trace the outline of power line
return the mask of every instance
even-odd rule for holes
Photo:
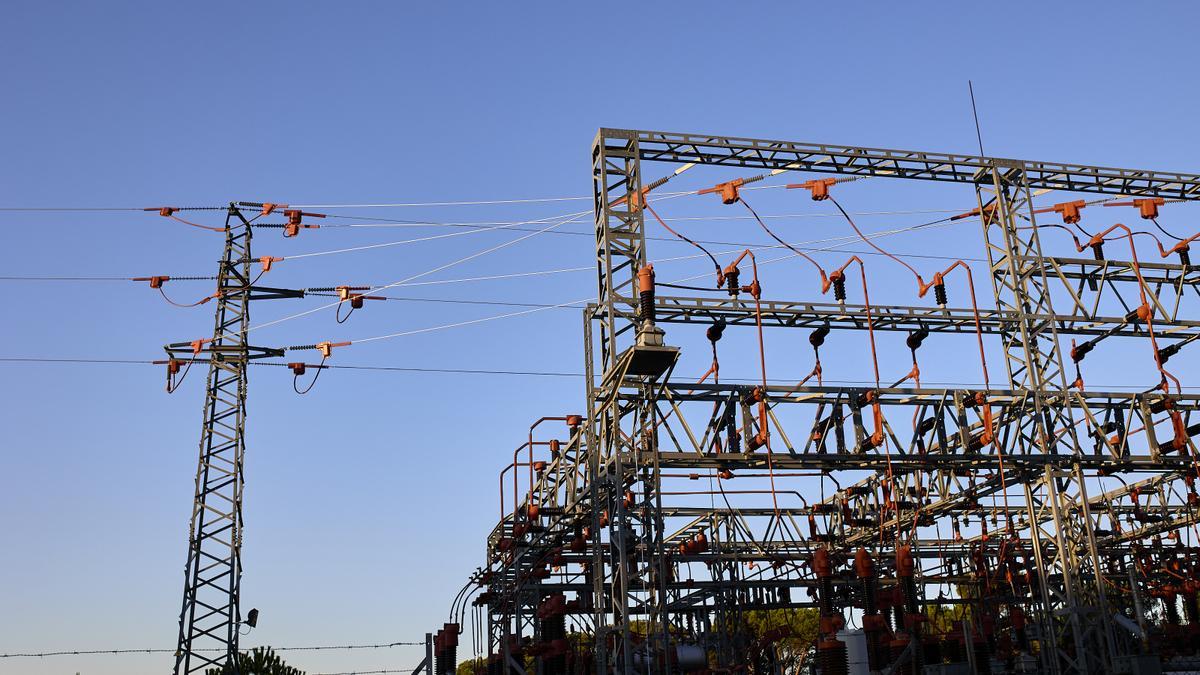
[[[586,375],[581,372],[557,371],[511,370],[360,365],[324,365],[325,369],[340,370],[475,375],[529,376],[569,378],[582,378]],[[151,360],[115,359],[20,357],[0,357],[0,363],[37,363],[145,365],[163,365]],[[983,387],[981,382],[943,381],[923,381],[924,385],[960,388]],[[873,386],[874,381],[825,378],[824,382],[840,385],[855,386]],[[1096,388],[1107,390],[1131,389],[1138,390],[1143,388],[1129,385],[1094,384]],[[788,378],[769,378],[767,382],[775,384],[792,384],[804,376],[799,376]],[[270,361],[252,361],[253,366],[288,367],[289,363]],[[759,382],[762,378],[734,378],[722,377],[722,381],[737,382]],[[681,381],[696,380],[699,376],[679,376]],[[1199,386],[1184,386],[1183,389],[1200,389]],[[205,363],[208,361],[198,359],[195,363]]]
[[[0,658],[32,658],[79,655],[110,655],[175,653],[176,649],[158,648],[146,648],[142,649],[107,649],[85,650],[65,650],[42,652],[28,652],[0,654]],[[424,646],[426,642],[393,642],[389,643],[304,646],[292,647],[273,647],[263,646],[250,648],[251,650],[271,648],[275,651],[355,650],[392,648],[402,646]],[[201,651],[222,651],[218,649],[206,649]]]
[[[489,321],[534,313],[558,306],[573,305],[588,300],[584,298],[546,307],[529,309],[515,312],[417,329],[413,329],[376,336],[351,340],[349,344],[358,344],[432,332],[445,329],[477,324]],[[873,233],[868,237],[873,238],[893,235],[931,226],[944,226],[950,224],[948,218],[937,221]],[[815,250],[826,251],[840,249],[847,237],[834,238],[837,243]],[[793,253],[783,256],[763,261],[762,266],[794,258],[798,255]],[[312,313],[337,304],[333,302],[329,305],[280,319],[282,321]],[[701,255],[711,255],[707,251],[703,254],[661,259],[657,262],[697,258]],[[679,283],[704,278],[708,273],[674,280],[669,283]],[[766,250],[779,248],[779,245],[765,245],[751,248],[748,250]],[[403,285],[405,279],[388,286]],[[718,254],[724,255],[738,251],[726,251]],[[262,325],[270,325],[276,321]],[[804,242],[809,244],[817,242]]]
[[[542,234],[543,230],[534,230],[526,228],[519,229],[506,223],[484,228],[434,235],[423,237],[330,250],[298,254],[286,256],[285,260],[293,260],[305,258],[397,246],[412,243],[416,243],[500,230],[521,231],[531,231],[536,234]],[[549,220],[556,220],[568,218],[557,224],[562,224],[574,222],[589,212],[586,211],[533,220],[521,221],[517,224],[543,223]]]
[[[133,211],[140,212],[144,211],[144,207],[131,208],[127,207],[0,207],[0,212],[120,212]]]
[[[367,292],[375,292],[403,285],[429,275],[492,253],[514,245],[557,227],[571,220],[560,220],[548,225],[543,229],[468,255],[438,266],[385,285],[371,288]],[[300,312],[277,319],[251,326],[247,330],[252,330],[256,328],[263,328],[305,316],[340,304],[340,302],[330,303],[313,309]]]
[[[391,669],[360,671],[345,671],[330,673],[326,672],[320,673],[312,673],[309,675],[378,675],[396,673],[411,673],[416,670],[416,666],[404,669]]]
[[[424,220],[394,219],[375,217],[340,215],[334,214],[326,217],[333,219],[365,220],[379,222],[357,223],[323,223],[319,229],[364,228],[463,227],[461,228],[482,228],[500,225],[510,225],[517,226],[531,221],[491,221],[455,222]],[[962,209],[926,209],[918,210],[874,211],[852,212],[851,215],[861,217],[911,215],[958,214]],[[682,216],[664,217],[663,220],[671,222],[715,222],[753,220],[751,216],[706,216]],[[776,219],[841,218],[839,213],[805,212],[801,213],[762,215],[763,219]],[[554,234],[578,236],[594,236],[594,231],[561,230]],[[660,237],[648,237],[648,239],[664,241],[676,241],[672,238]]]
[[[450,299],[384,295],[386,296],[376,296],[389,300],[412,302],[418,302],[499,306],[550,308],[575,309],[582,309],[586,305],[580,304],[573,305],[567,304],[531,303],[527,302],[465,299]],[[335,293],[306,293],[311,296],[332,297],[339,297]]]
[[[7,281],[130,281],[133,277],[93,276],[89,277],[73,276],[0,276],[0,280]]]
[[[463,278],[409,283],[404,286],[437,285],[452,283],[493,280],[550,274],[587,271],[595,270],[593,266],[574,267]],[[858,237],[842,236],[797,243],[795,247],[801,250],[815,253],[828,252],[850,253],[860,255],[882,255],[877,252],[843,248],[839,246],[814,248],[811,244],[831,242],[855,242]],[[98,276],[94,277],[24,276],[0,276],[0,281],[112,281],[135,280],[135,277]],[[946,219],[900,228],[867,233],[867,238],[885,237],[931,227],[949,224]],[[696,240],[700,243],[744,247],[754,246],[754,250],[766,250],[785,248],[779,245],[754,245],[743,242],[731,242],[707,240]],[[960,258],[928,254],[904,253],[893,253],[900,258],[919,258],[948,260]],[[213,280],[213,276],[172,276],[170,281]],[[661,258],[656,262],[668,262],[696,258],[701,256],[689,255]],[[368,248],[421,241],[426,239],[412,239],[401,242],[393,242],[363,247]],[[511,230],[548,234],[564,234],[556,230]],[[680,243],[677,239],[647,237],[675,243]],[[289,256],[288,260],[324,253]],[[961,258],[973,262],[985,260],[976,258]]]

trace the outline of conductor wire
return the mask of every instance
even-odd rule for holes
[[[314,386],[321,373],[325,368],[325,364],[328,357],[323,355],[320,364],[316,366],[316,372],[313,378],[306,387],[302,391],[299,387],[298,382],[300,374],[296,373],[293,380],[293,387],[296,393],[302,395],[307,394]]]
[[[1125,225],[1118,223],[1096,235],[1093,241],[1103,241],[1107,234],[1118,229],[1124,230],[1130,246],[1132,258],[1132,266],[1139,283],[1139,293],[1142,305],[1138,313],[1146,323],[1147,330],[1151,343],[1154,362],[1162,377],[1161,387],[1165,393],[1169,394],[1168,378],[1175,383],[1177,393],[1181,393],[1181,384],[1179,380],[1165,369],[1160,357],[1153,325],[1154,308],[1148,303],[1147,294],[1147,285],[1142,275],[1133,239],[1133,232]]]
[[[663,228],[675,236],[697,248],[705,254],[713,264],[719,279],[721,276],[721,269],[720,265],[710,251],[700,244],[685,236],[677,232],[669,226],[653,208],[649,203],[647,195],[643,195],[642,200],[645,209],[650,212]],[[722,284],[718,281],[718,288]]]
[[[823,286],[828,283],[826,272],[814,259],[780,238],[772,231],[768,228],[763,220],[753,208],[739,195],[738,201],[744,205],[750,212],[763,230],[772,238],[780,244],[790,250],[797,255],[803,258],[816,267],[820,275],[821,281]]]
[[[765,345],[763,331],[761,301],[761,288],[758,274],[756,257],[751,249],[746,248],[724,271],[719,271],[718,286],[724,285],[725,281],[731,274],[736,281],[738,263],[749,255],[752,265],[752,284],[743,290],[749,290],[755,302],[755,313],[762,387],[759,394],[758,407],[760,434],[760,442],[766,449],[767,461],[775,518],[779,518],[780,514],[774,477],[773,461],[768,426],[767,401],[767,375],[765,359]]]
[[[923,279],[916,269],[902,259],[878,246],[861,232],[849,214],[831,194],[827,198],[833,203],[847,221],[858,236],[866,243],[878,252],[888,257],[897,262],[909,270],[916,278],[920,287],[925,287],[925,283]]]

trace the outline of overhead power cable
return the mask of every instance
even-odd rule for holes
[[[516,244],[566,223],[568,219],[551,224],[540,230],[497,245],[430,269],[389,284],[369,289],[369,294],[395,287],[497,251]],[[339,301],[316,308],[250,327],[247,331],[274,325],[339,305]]]
[[[501,230],[511,230],[515,227],[506,223],[495,226],[416,238],[323,251],[289,255],[284,257],[285,260],[294,260],[329,255],[391,247],[409,244],[451,238],[466,235]],[[520,221],[515,225],[537,223],[542,223],[554,219],[569,218],[559,224],[575,222],[591,211],[580,212],[547,218],[524,221]],[[534,234],[539,234],[543,231],[534,230]]]
[[[531,314],[549,309],[589,301],[588,297],[554,305],[470,320],[457,322],[419,329],[414,329],[349,341],[353,344],[370,342],[437,331],[445,329],[477,324],[500,319]],[[889,231],[888,235],[925,227],[949,225],[948,221],[938,221],[934,223],[927,223]],[[794,253],[789,255],[760,262],[760,266],[797,257]],[[682,283],[706,277],[707,273],[681,279],[674,280],[667,283]],[[817,252],[837,249],[841,243],[816,249]],[[758,250],[780,248],[776,245],[770,245],[747,249]],[[696,254],[691,256],[685,256],[680,259],[701,257],[708,254]],[[657,262],[664,262],[672,259],[661,259]]]
[[[583,378],[586,374],[581,372],[452,368],[388,366],[350,365],[325,365],[325,369],[360,371],[473,375],[519,376],[565,378]],[[148,360],[116,359],[15,357],[0,357],[0,363],[92,364],[149,365],[161,366],[161,362]],[[943,381],[922,381],[922,385],[941,387],[968,388],[984,386],[979,382]],[[840,385],[857,386],[874,385],[874,380],[827,379],[823,382]],[[1122,389],[1137,390],[1142,388],[1130,385],[1095,384],[1096,389],[1117,391]],[[767,379],[770,384],[794,384],[799,377],[773,377]],[[249,365],[271,367],[290,367],[288,363],[272,361],[254,361]],[[761,382],[760,378],[730,378],[722,376],[722,381],[735,382]],[[680,381],[695,381],[699,376],[679,375]],[[1200,389],[1198,385],[1182,387],[1186,389]],[[205,363],[204,359],[198,359],[197,363]]]
[[[364,228],[419,228],[442,227],[483,228],[498,225],[507,225],[518,226],[526,221],[505,220],[501,221],[444,221],[401,219],[330,214],[326,218],[333,219],[372,221],[363,223],[326,222],[321,225],[321,229]],[[959,209],[928,209],[923,210],[872,211],[855,212],[850,215],[861,217],[911,215],[957,214]],[[750,220],[751,216],[673,216],[662,218],[669,222],[714,222]],[[840,217],[838,214],[814,212],[762,215],[763,219],[820,219]],[[594,231],[562,230],[555,234],[577,236],[594,236]],[[648,238],[657,240],[674,241],[665,237]],[[521,231],[520,227],[512,227],[516,231]],[[547,217],[542,220],[548,220],[553,217]]]
[[[65,650],[41,652],[25,652],[0,654],[0,658],[16,658],[27,657],[32,658],[79,655],[109,655],[174,653],[176,649],[160,648],[146,648],[142,649],[106,649],[84,650]],[[269,647],[275,651],[306,651],[379,649],[403,646],[424,646],[425,642],[398,642],[366,644],[329,645],[286,647]],[[211,652],[224,650],[218,648],[197,650]],[[267,648],[267,646],[249,648],[252,649]]]
[[[594,198],[590,196],[571,196],[563,197],[487,200],[424,202],[390,203],[360,204],[293,204],[289,206],[297,208],[331,209],[340,208],[394,208],[417,207],[493,205],[539,203],[574,201],[589,201]],[[665,195],[679,196],[692,194],[692,190],[683,192],[663,193]]]
[[[574,267],[428,281],[402,284],[408,286],[440,285],[458,283],[496,280],[552,274],[591,271],[596,269],[591,265]],[[11,276],[0,276],[0,281],[122,281],[137,280],[137,277],[97,276],[93,277],[43,276]],[[811,248],[813,244],[833,242],[851,243],[860,240],[855,236],[842,236],[795,243],[796,248],[809,252],[821,252],[834,250],[861,255],[882,255],[874,251],[849,249]],[[866,234],[868,238],[891,236],[909,231],[948,224],[942,219],[903,228],[878,231]],[[909,253],[892,253],[900,257],[951,260],[951,256]],[[740,247],[734,253],[752,245],[744,243],[704,240],[696,240],[700,243]],[[215,276],[171,276],[170,281],[215,280]],[[663,258],[659,258],[658,263],[692,259],[703,257],[699,255],[688,255]],[[785,248],[779,245],[756,246],[753,250],[764,250]],[[675,238],[646,237],[671,242],[678,242]],[[974,262],[985,262],[977,258],[962,258]],[[559,233],[556,229],[546,234]],[[536,233],[540,230],[529,230]]]
[[[410,668],[400,669],[389,669],[362,671],[347,671],[312,673],[309,675],[379,675],[395,673],[412,673],[416,668],[415,666]]]
[[[582,309],[586,306],[582,304],[570,305],[553,305],[546,303],[536,303],[509,301],[487,300],[453,299],[384,295],[386,296],[376,296],[382,299],[406,302],[421,302],[447,304],[457,304],[503,306],[573,309]],[[340,297],[335,293],[328,293],[319,292],[306,294],[310,296],[331,297]]]

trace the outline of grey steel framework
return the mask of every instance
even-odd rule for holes
[[[847,672],[840,626],[851,606],[863,624],[871,672],[915,673],[926,667],[1071,674],[1134,672],[1200,644],[1200,551],[1180,534],[1200,520],[1196,444],[1200,396],[1158,388],[1136,393],[1088,389],[1073,370],[1091,348],[1110,338],[1144,341],[1158,330],[1156,366],[1200,336],[1200,269],[1178,250],[1179,262],[1109,258],[1095,245],[1091,257],[1045,255],[1040,240],[1033,191],[1052,190],[1200,202],[1200,175],[994,158],[645,131],[601,129],[591,149],[599,300],[584,312],[587,415],[567,417],[565,439],[534,426],[501,479],[500,521],[487,540],[487,564],[473,579],[481,591],[474,604],[486,612],[489,673],[522,673],[531,661],[539,675],[721,671],[785,672],[779,641],[795,635],[790,627],[752,638],[744,623],[767,610],[815,607],[820,619],[816,658],[823,673]],[[665,296],[652,286],[644,225],[645,165],[658,162],[961,183],[974,186],[996,308],[902,306],[762,299],[735,283],[728,297]],[[660,325],[893,333],[981,334],[1002,345],[1007,384],[982,391],[915,386],[784,386],[672,381],[677,349],[664,345]],[[730,479],[770,475],[772,506],[746,500]],[[821,475],[838,486],[831,494],[803,495],[775,476]],[[713,503],[698,503],[671,484],[707,480]],[[966,605],[949,629],[928,623]],[[1063,351],[1068,339],[1083,341],[1084,350]]]
[[[184,590],[174,672],[178,675],[202,672],[236,662],[242,618],[239,605],[241,572],[243,468],[245,449],[244,433],[247,386],[247,365],[252,359],[283,356],[284,350],[251,346],[247,342],[250,301],[299,296],[298,292],[254,286],[251,275],[251,224],[231,202],[226,219],[224,252],[219,268],[213,338],[201,343],[175,343],[165,346],[169,358],[177,363],[205,361],[209,363],[193,506],[190,524]]]

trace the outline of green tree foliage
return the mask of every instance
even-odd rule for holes
[[[745,612],[743,616],[747,633],[757,644],[765,646],[765,641],[777,635],[783,634],[788,636],[774,642],[777,656],[783,672],[797,672],[804,662],[819,635],[819,611],[813,608],[792,608],[788,609],[754,610]]]
[[[456,675],[481,675],[486,672],[487,665],[487,661],[485,657],[480,657],[463,661],[457,664],[456,669]]]
[[[254,648],[251,652],[242,652],[238,655],[236,671],[232,663],[228,663],[221,669],[214,668],[207,671],[205,675],[234,675],[238,673],[242,675],[306,675],[303,671],[291,666],[286,665],[280,657],[270,647]]]

